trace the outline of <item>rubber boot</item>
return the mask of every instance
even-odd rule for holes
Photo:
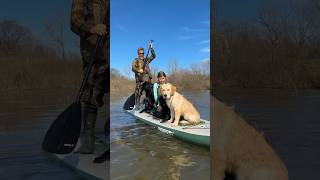
[[[137,111],[141,110],[140,109],[140,95],[139,95],[137,96],[136,97],[135,102],[135,106],[134,110]]]
[[[95,158],[93,162],[96,163],[103,163],[108,160],[110,160],[110,149],[106,151],[100,156]]]
[[[97,119],[97,113],[95,112],[88,112],[86,119],[84,121],[84,132],[83,137],[81,142],[81,146],[79,149],[79,153],[84,154],[90,154],[94,152],[95,144],[95,131],[94,131],[96,119]]]

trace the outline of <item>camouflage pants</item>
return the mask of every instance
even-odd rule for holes
[[[90,72],[87,83],[84,88],[83,96],[81,101],[88,105],[93,109],[97,109],[103,105],[103,97],[106,92],[106,82],[108,77],[108,73],[106,65],[101,63],[102,62],[101,58],[97,57],[94,61],[95,61]],[[82,50],[81,48],[81,52],[83,63],[83,67],[84,73],[85,73],[90,63],[91,54],[93,49],[94,48],[83,48]]]
[[[141,104],[140,103],[140,99],[142,91],[143,83],[148,81],[149,75],[150,74],[143,74],[145,75],[141,75],[143,76],[141,77],[136,76],[136,81],[135,96],[135,105]]]

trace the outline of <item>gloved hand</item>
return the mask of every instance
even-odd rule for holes
[[[107,33],[106,30],[106,25],[104,24],[98,24],[94,26],[90,29],[90,33],[99,35],[101,36],[106,34]]]
[[[154,42],[150,41],[148,46],[151,50],[153,47],[153,43]]]

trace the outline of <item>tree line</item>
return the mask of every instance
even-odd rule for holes
[[[282,1],[284,6],[277,6],[269,3],[259,8],[256,16],[253,20],[244,22],[219,22],[214,34],[214,44],[213,53],[214,57],[212,75],[214,86],[230,86],[248,88],[320,88],[320,5],[318,1],[310,0],[305,1]]]
[[[2,75],[0,78],[1,90],[12,89],[39,88],[74,88],[78,87],[82,76],[81,57],[76,53],[66,53],[64,48],[62,52],[60,46],[53,45],[50,40],[41,41],[26,27],[12,20],[2,20],[0,23],[0,70]]]

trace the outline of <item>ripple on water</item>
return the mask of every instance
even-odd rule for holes
[[[117,102],[113,102],[111,106],[111,135],[112,139],[111,150],[111,178],[116,179],[194,179],[195,176],[198,179],[209,179],[210,173],[210,166],[209,151],[208,149],[189,144],[176,139],[169,135],[165,134],[150,126],[142,123],[121,109],[125,99]],[[209,98],[202,98],[205,102],[201,104],[202,111],[207,111],[206,114],[209,115]],[[191,94],[188,98],[192,98]],[[202,97],[206,95],[199,95]]]

